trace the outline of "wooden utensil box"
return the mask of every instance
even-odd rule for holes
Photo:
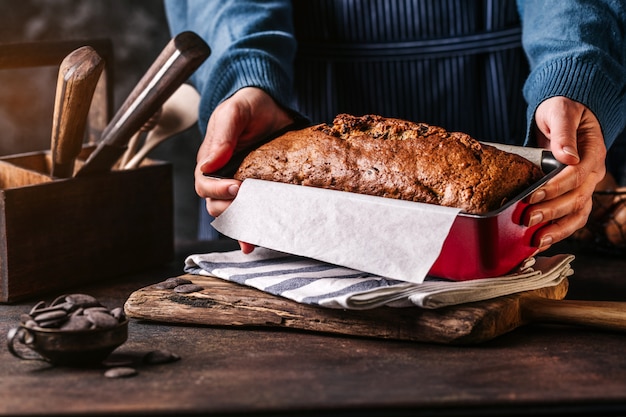
[[[147,160],[139,168],[131,170],[116,170],[103,174],[80,178],[56,179],[49,176],[51,162],[48,151],[0,157],[0,302],[10,302],[53,291],[68,289],[75,285],[107,279],[163,264],[173,259],[173,192],[172,169],[169,163]],[[80,159],[84,160],[94,148],[84,148]],[[83,163],[79,159],[77,169]]]

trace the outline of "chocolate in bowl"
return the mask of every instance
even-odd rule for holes
[[[97,366],[128,339],[128,320],[120,309],[109,310],[92,297],[80,293],[59,297],[48,306],[41,302],[34,306],[29,313],[22,315],[20,326],[8,330],[7,345],[10,352],[15,356],[24,360],[39,360],[62,366]]]

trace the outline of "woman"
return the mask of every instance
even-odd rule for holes
[[[238,181],[205,177],[225,164],[239,144],[254,141],[292,123],[294,119],[304,116],[313,121],[327,121],[340,111],[355,114],[374,113],[440,125],[447,129],[464,131],[481,140],[515,143],[549,148],[567,168],[531,196],[525,223],[529,225],[544,221],[551,223],[537,232],[535,244],[541,251],[570,235],[585,224],[591,209],[591,197],[596,184],[605,176],[605,152],[624,127],[626,78],[625,57],[626,10],[622,2],[580,0],[547,5],[541,1],[456,0],[392,1],[337,1],[325,0],[293,1],[165,1],[172,33],[191,29],[205,38],[213,50],[212,56],[193,78],[202,96],[200,121],[205,139],[199,150],[196,174],[196,191],[206,202],[208,213],[218,216],[238,193]]]

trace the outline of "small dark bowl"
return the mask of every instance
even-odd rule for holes
[[[126,341],[128,336],[128,319],[111,328],[74,331],[62,331],[55,329],[32,328],[22,325],[9,331],[7,338],[7,345],[10,352],[15,356],[24,360],[36,360],[45,361],[55,365],[78,367],[98,366],[118,347]]]

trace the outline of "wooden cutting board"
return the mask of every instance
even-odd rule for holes
[[[547,302],[549,307],[556,303],[562,303],[568,288],[567,279],[557,286],[497,298],[489,300],[433,310],[417,308],[395,308],[385,307],[362,311],[329,309],[302,304],[248,287],[216,278],[191,275],[181,275],[204,288],[201,292],[181,294],[165,289],[159,289],[152,285],[131,293],[125,305],[126,314],[132,318],[169,323],[219,326],[292,328],[310,331],[390,339],[451,344],[474,344],[492,339],[531,321],[542,320],[534,305]],[[533,311],[530,315],[527,306]]]

